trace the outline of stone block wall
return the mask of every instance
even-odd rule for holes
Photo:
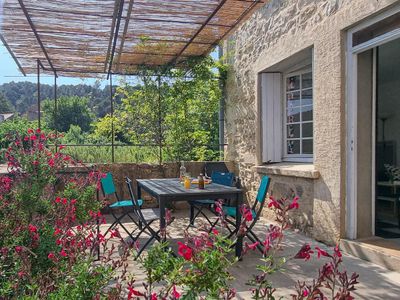
[[[340,238],[345,237],[346,177],[346,101],[345,97],[346,77],[345,53],[346,49],[346,33],[347,29],[395,4],[400,4],[398,0],[270,0],[238,28],[224,44],[225,56],[229,65],[228,79],[226,85],[225,138],[227,145],[226,160],[237,161],[239,172],[248,195],[254,194],[260,174],[251,168],[260,164],[260,137],[259,86],[258,77],[259,73],[292,57],[303,49],[313,48],[314,108],[314,153],[313,166],[319,173],[319,178],[297,178],[297,176],[273,176],[275,190],[285,190],[292,188],[303,193],[303,207],[296,217],[294,222],[308,231],[317,239],[333,244]]]

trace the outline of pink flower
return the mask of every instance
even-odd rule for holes
[[[273,207],[277,209],[281,209],[281,207],[277,200],[271,196],[270,199],[270,203],[269,201],[268,206],[269,208]]]
[[[151,294],[151,299],[149,300],[158,300],[157,294],[156,293],[152,293],[154,294]]]
[[[304,289],[302,293],[303,298],[304,297],[307,297],[309,295],[309,291],[306,289]]]
[[[23,271],[19,271],[18,273],[18,277],[21,278],[22,278],[27,274]]]
[[[338,245],[336,245],[334,249],[334,252],[335,256],[339,257],[340,259],[342,256],[342,254],[340,250]]]
[[[320,256],[331,257],[331,255],[325,251],[321,249],[317,246],[314,248],[316,249],[318,253],[317,254],[318,258],[322,257]]]
[[[293,257],[297,259],[303,259],[308,260],[312,257],[311,256],[310,254],[314,253],[311,248],[309,244],[304,244],[297,254]]]
[[[181,297],[181,293],[178,292],[175,285],[174,284],[172,291],[172,295],[174,299],[179,299]]]
[[[258,240],[257,242],[253,243],[254,244],[249,244],[247,245],[250,250],[255,250],[256,248],[259,244]]]
[[[293,202],[289,205],[289,209],[293,209],[294,208],[298,209],[299,208],[299,204],[297,202],[299,199],[300,198],[296,196],[293,200]]]
[[[183,257],[187,261],[192,259],[193,253],[192,249],[188,246],[182,243],[183,242],[178,242],[178,254]]]
[[[22,246],[16,246],[15,249],[16,253],[21,253],[23,249]]]
[[[133,287],[129,286],[128,287],[128,292],[129,290],[128,296],[128,300],[131,299],[133,299],[133,296],[144,296],[144,294],[134,289]]]
[[[35,166],[38,166],[39,165],[39,161],[35,160],[31,163]]]

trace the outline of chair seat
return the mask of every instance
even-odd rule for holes
[[[161,218],[160,217],[159,210],[157,209],[149,208],[147,209],[142,209],[140,210],[143,216],[147,223],[148,222],[153,221]]]
[[[225,215],[235,218],[236,216],[236,207],[227,206],[223,206],[223,210]],[[253,209],[252,212],[253,220],[256,216],[256,213]]]
[[[117,208],[128,207],[132,207],[133,205],[132,201],[130,200],[120,200],[122,201],[118,201],[108,206],[111,208]],[[143,201],[144,200],[138,199],[138,204],[142,207]]]
[[[190,205],[207,206],[209,206],[215,204],[215,200],[191,200],[193,201],[189,201]]]

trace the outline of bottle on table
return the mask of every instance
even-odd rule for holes
[[[189,177],[186,173],[184,176],[184,188],[186,189],[190,189],[191,185],[191,180],[190,175]]]
[[[184,165],[184,161],[181,161],[181,165],[179,171],[180,176],[179,177],[180,181],[183,181],[185,177],[186,173],[186,169]]]
[[[205,187],[205,183],[203,174],[200,174],[198,177],[198,188],[200,189],[204,189]]]

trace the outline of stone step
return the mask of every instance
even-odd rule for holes
[[[344,252],[358,258],[377,264],[386,268],[390,270],[400,272],[400,239],[385,239],[378,237],[371,237],[371,238],[359,240],[348,240],[344,239],[340,241],[340,246],[343,251]]]

